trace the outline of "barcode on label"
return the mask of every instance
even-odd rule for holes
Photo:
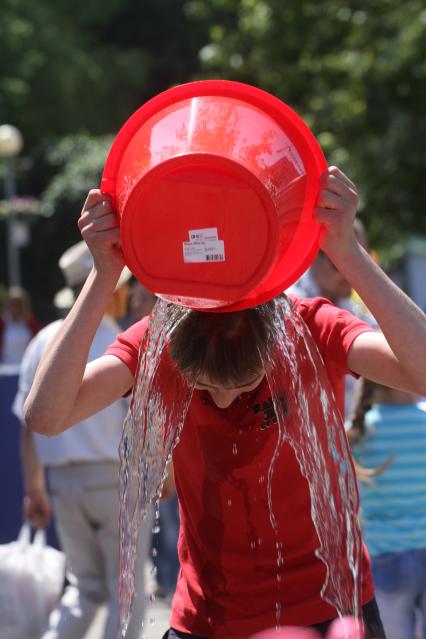
[[[224,255],[222,254],[210,254],[212,255],[206,254],[205,258],[207,262],[208,261],[224,261]]]

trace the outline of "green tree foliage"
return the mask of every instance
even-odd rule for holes
[[[185,15],[181,0],[145,0],[139,3],[127,0],[38,0],[34,3],[24,0],[2,0],[0,28],[0,121],[11,122],[22,130],[28,148],[46,136],[61,135],[84,129],[93,134],[113,132],[145,100],[171,84],[186,81],[197,64],[197,52],[206,38],[200,23],[196,31]]]
[[[114,136],[101,136],[95,137],[84,134],[66,136],[56,143],[49,144],[45,152],[45,161],[53,176],[40,199],[40,215],[34,218],[31,225],[32,244],[24,249],[21,256],[26,285],[28,289],[37,293],[34,305],[40,317],[44,320],[51,319],[53,312],[51,304],[54,294],[65,284],[57,264],[60,256],[71,245],[81,240],[77,222],[84,199],[89,189],[98,187],[107,153]]]
[[[21,130],[25,142],[26,170],[18,170],[18,192],[42,197],[42,210],[50,215],[32,225],[33,244],[22,251],[24,284],[40,298],[46,299],[58,283],[57,255],[79,237],[75,222],[87,188],[97,185],[106,153],[105,140],[96,136],[116,133],[125,120],[144,102],[154,94],[174,84],[188,81],[198,66],[198,51],[207,39],[207,28],[199,21],[196,30],[185,13],[182,0],[145,0],[139,3],[128,0],[38,0],[32,3],[21,0],[2,0],[0,28],[0,123],[12,123]],[[0,281],[6,281],[6,251],[0,251]],[[0,222],[0,243],[5,246],[5,224]],[[3,184],[0,179],[0,199]],[[91,142],[87,135],[95,136]]]
[[[44,216],[33,227],[33,244],[23,251],[25,283],[46,299],[58,284],[56,260],[63,248],[79,238],[75,223],[87,188],[97,184],[111,137],[134,110],[150,97],[171,85],[203,77],[221,77],[252,83],[280,97],[302,116],[319,140],[329,162],[341,165],[360,187],[362,198],[361,213],[375,246],[386,247],[410,233],[426,233],[426,219],[424,215],[426,152],[426,11],[422,0],[304,0],[129,0],[36,0],[2,0],[0,28],[0,123],[8,122],[21,128],[25,142],[24,155],[31,158],[32,167],[18,172],[18,193],[41,197]],[[5,257],[0,264],[0,280],[6,281]]]
[[[426,220],[423,210],[426,191],[423,177],[426,167],[426,10],[422,0],[407,0],[403,3],[386,0],[343,1],[337,0],[191,0],[186,7],[192,18],[210,22],[210,38],[200,53],[206,74],[250,82],[277,95],[297,110],[316,134],[330,162],[342,166],[359,185],[362,193],[362,214],[374,243],[388,245],[406,233],[426,232]]]

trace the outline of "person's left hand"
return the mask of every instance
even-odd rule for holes
[[[321,177],[321,187],[315,211],[315,220],[323,226],[323,231],[320,238],[320,247],[333,262],[342,260],[346,254],[352,250],[357,244],[353,226],[359,199],[357,188],[349,178],[337,167],[331,166]]]
[[[44,488],[33,489],[33,490],[25,495],[23,502],[23,514],[24,520],[29,522],[33,528],[40,529],[44,529],[48,526],[51,516],[51,502],[48,494]]]
[[[351,617],[344,617],[339,619],[334,620],[327,633],[326,639],[364,639],[364,624]],[[281,630],[273,629],[262,632],[253,636],[251,639],[319,639],[319,634],[311,628],[293,627],[284,627]]]

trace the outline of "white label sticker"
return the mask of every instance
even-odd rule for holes
[[[212,227],[212,228],[193,230],[188,231],[190,242],[207,242],[214,241],[218,240],[218,233],[217,228]]]
[[[189,241],[183,243],[183,257],[185,263],[197,263],[220,262],[225,261],[224,241],[218,239],[218,235],[217,228],[210,228],[206,229],[189,230]]]

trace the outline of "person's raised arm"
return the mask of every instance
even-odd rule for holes
[[[316,212],[316,219],[325,227],[320,246],[358,294],[375,318],[383,334],[369,332],[363,333],[356,338],[349,352],[348,365],[352,371],[387,386],[394,387],[421,395],[426,395],[426,316],[408,296],[393,283],[356,240],[353,230],[353,223],[358,203],[358,196],[356,186],[336,167],[331,167],[323,177],[323,183]]]
[[[119,231],[109,196],[104,195],[98,190],[91,190],[87,198],[78,223],[81,233],[93,256],[94,266],[76,302],[41,360],[31,390],[25,403],[24,414],[27,427],[36,432],[49,435],[61,432],[73,424],[103,408],[120,397],[132,386],[133,378],[127,366],[114,356],[102,357],[86,366],[89,350],[95,334],[104,314],[124,264],[119,244]]]

